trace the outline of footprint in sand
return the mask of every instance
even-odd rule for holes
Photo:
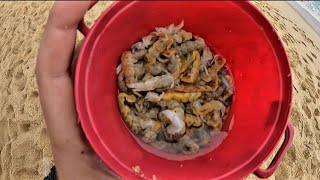
[[[314,174],[318,174],[319,173],[318,170],[320,166],[320,162],[317,156],[313,156],[313,158],[311,160],[311,173]]]
[[[288,166],[279,166],[274,176],[275,176],[275,179],[290,179],[289,170],[287,167]]]
[[[310,74],[306,74],[310,77],[309,78],[305,78],[304,81],[305,82],[307,83],[307,91],[308,91],[310,96],[313,100],[314,103],[316,103],[316,99],[318,99],[318,93],[316,92],[316,88],[315,84],[317,84],[313,81],[312,72],[310,76]]]
[[[313,119],[315,123],[315,126],[316,130],[320,131],[320,124],[318,120],[314,117],[314,119]],[[320,133],[316,133],[316,135],[319,134],[320,134]],[[320,143],[319,146],[320,148]]]
[[[318,108],[315,108],[314,112],[314,116],[319,116],[320,114],[320,112]]]
[[[12,62],[12,63],[8,69],[5,74],[7,78],[12,78],[13,76],[14,69],[15,69],[20,66],[23,62],[23,60],[18,60],[20,61]]]
[[[296,146],[294,145],[292,145],[292,148],[291,146],[287,153],[287,158],[291,159],[290,160],[290,162],[295,162],[297,159],[297,153]]]
[[[314,95],[316,99],[319,99],[319,95],[320,94],[316,93]],[[314,101],[315,103],[317,102],[315,101]],[[314,90],[313,92],[315,92]]]
[[[294,44],[295,43],[295,39],[291,36],[289,36],[291,35],[287,33],[282,36],[282,39],[288,47],[289,44]]]
[[[304,112],[310,120],[311,116],[312,118],[312,114],[311,111],[308,106],[304,105],[303,104],[302,108]]]
[[[317,99],[314,94],[313,92],[315,91],[311,91],[308,89],[309,96],[314,104],[316,104],[316,99]]]
[[[291,49],[287,50],[287,51],[290,58],[290,60],[291,58],[293,62],[294,60],[294,64],[295,63],[299,66],[303,65],[302,64],[302,63],[299,58],[299,55],[297,51],[292,49]]]
[[[30,99],[35,99],[39,97],[39,93],[36,91],[34,91],[30,93],[29,96]]]
[[[281,30],[287,30],[284,24],[280,24],[279,26]]]
[[[304,69],[309,78],[312,78],[313,75],[311,71],[308,67],[307,65]],[[312,83],[313,83],[313,82],[311,79]]]
[[[18,131],[17,127],[17,123],[15,122],[11,119],[9,119],[8,122],[7,126],[9,138],[11,139],[15,139],[17,137]]]
[[[300,85],[302,90],[305,91],[306,91],[306,84],[303,82],[302,81]]]
[[[299,71],[296,72],[296,73],[299,78],[302,78],[303,77]]]
[[[23,91],[26,85],[27,80],[27,76],[25,76],[22,69],[19,69],[14,78],[14,84],[15,88],[19,91]]]
[[[293,124],[295,127],[299,127],[301,125],[299,121],[302,119],[300,111],[299,112],[295,106],[293,106],[292,111],[290,116],[290,120],[291,119]]]
[[[307,60],[302,56],[302,58],[305,63],[309,64]]]
[[[298,29],[293,26],[291,27],[297,32],[299,32]]]
[[[307,103],[311,103],[312,101],[312,99],[308,97],[305,97],[305,102]]]
[[[312,59],[308,54],[304,54],[309,58],[310,62],[311,61],[314,63],[313,57]]]
[[[21,105],[19,110],[19,114],[25,114],[25,110],[24,105]]]
[[[317,57],[314,53],[310,52],[313,57],[317,59]]]
[[[302,108],[302,109],[309,119],[312,118],[312,113],[309,106],[313,99],[311,96],[306,95],[304,97],[304,102],[307,103],[303,105]],[[308,88],[309,95],[310,95],[309,89]]]
[[[307,148],[306,147],[303,151],[303,155],[306,160],[312,157],[311,153],[311,149]]]
[[[290,36],[293,42],[299,42],[289,33],[288,32],[288,36]],[[286,26],[284,24],[281,25]]]
[[[31,127],[30,129],[31,125],[30,123],[21,123],[23,124],[19,124],[18,129],[18,133],[20,134],[30,131]]]
[[[10,104],[8,105],[7,105],[6,109],[6,113],[4,117],[6,119],[14,118],[15,116],[15,114],[13,106]]]

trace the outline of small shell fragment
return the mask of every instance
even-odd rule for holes
[[[132,169],[134,173],[138,174],[142,173],[141,172],[140,166],[133,166]]]

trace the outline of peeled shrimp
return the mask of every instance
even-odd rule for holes
[[[166,129],[168,133],[172,135],[179,134],[184,134],[185,132],[185,124],[183,120],[180,115],[172,110],[165,110],[161,112],[169,119],[171,123]],[[183,110],[182,111],[183,113]]]
[[[176,43],[180,44],[187,41],[192,39],[192,33],[186,31],[182,29],[180,30],[175,34],[174,33],[173,37]]]
[[[118,76],[118,88],[123,92],[127,92],[128,90],[128,89],[125,82],[124,77],[124,71],[121,71]]]
[[[180,73],[180,69],[182,64],[181,63],[181,58],[180,60],[179,56],[172,56],[169,61],[167,68],[171,74],[172,74],[175,79],[177,79]]]
[[[203,52],[201,58],[201,69],[202,71],[203,69],[208,76],[208,72],[207,67],[209,63],[209,61],[213,59],[213,57],[212,53],[208,47],[205,47],[203,50]]]
[[[164,56],[168,58],[170,58],[177,55],[177,51],[174,49],[169,49],[165,50],[162,54]]]
[[[180,108],[184,109],[184,104],[181,102],[180,102],[173,100],[161,100],[161,101],[157,103],[160,107],[164,109],[165,108],[171,109],[172,110],[176,108]]]
[[[126,77],[126,83],[132,83],[136,82],[135,76],[134,63],[136,63],[138,60],[134,58],[131,52],[129,51],[125,51],[122,55],[121,59],[122,63],[122,68],[124,72],[124,76]]]
[[[161,53],[167,49],[169,49],[172,45],[174,41],[172,35],[167,33],[162,33],[159,35],[159,39],[148,49],[148,52],[145,57],[147,62],[145,63],[145,67],[147,70],[151,69],[152,66],[156,63],[156,59]]]
[[[168,62],[169,62],[167,66],[168,71],[173,75],[173,77],[177,78],[179,74],[179,72],[181,65],[181,60],[177,54],[176,50],[172,49],[167,49],[169,50],[165,50],[162,54],[164,56],[167,58],[168,58]]]
[[[127,84],[128,87],[135,90],[136,91],[151,91],[155,89],[162,88],[171,87],[174,82],[174,78],[170,75],[164,75],[160,76],[157,76],[147,80],[144,82],[135,83]]]
[[[196,115],[205,115],[211,112],[215,111],[219,111],[223,114],[225,114],[226,108],[223,103],[219,102],[221,101],[212,100],[212,101],[205,103],[203,106],[199,107],[200,106],[196,103],[193,104],[193,113]]]
[[[205,41],[201,38],[197,36],[195,41],[188,41],[184,43],[183,42],[180,46],[176,47],[177,51],[180,55],[186,54],[195,50],[199,50],[204,48],[206,45],[205,46]]]
[[[231,77],[228,75],[226,75],[221,78],[222,83],[226,88],[226,90],[223,96],[218,98],[220,99],[219,100],[224,102],[225,101],[233,94],[233,83]]]
[[[119,93],[118,97],[119,101],[124,102],[126,101],[130,103],[134,103],[137,102],[137,98],[133,95],[130,95],[126,93]]]
[[[137,42],[139,43],[135,43],[135,44],[131,46],[132,51],[134,52],[138,50],[142,50],[146,48],[145,47],[143,43],[144,42]]]
[[[146,120],[154,119],[154,120],[158,118],[158,114],[159,110],[158,108],[152,108],[144,113],[140,114],[141,117]]]
[[[163,124],[159,121],[156,121],[150,120],[151,124],[152,125],[148,127],[145,131],[146,133],[143,135],[142,140],[147,143],[151,143],[155,141],[157,136],[157,135],[161,129],[162,125]]]
[[[143,77],[145,74],[145,68],[144,70],[143,65],[142,63],[138,63],[133,65],[134,71],[134,75],[135,79],[139,79]]]
[[[190,65],[192,61],[193,61],[195,60],[190,58],[190,60],[188,60],[185,56],[181,55],[180,57],[181,61],[182,65],[181,63],[181,67],[179,73],[180,74],[181,74],[187,70]]]
[[[189,114],[185,114],[184,119],[184,120],[188,127],[194,126],[195,127],[199,127],[203,124],[202,123],[201,119],[196,116]]]
[[[162,96],[162,100],[174,100],[185,103],[188,102],[193,102],[197,100],[201,95],[201,92],[186,93],[176,92],[168,92],[166,93]]]
[[[143,49],[141,50],[137,50],[139,51],[132,52],[134,58],[139,60],[140,59],[141,59],[146,55],[147,51],[148,50]]]
[[[140,50],[144,50],[155,42],[157,38],[157,36],[155,32],[150,33],[149,35],[142,38],[142,41],[139,42],[134,44],[131,48],[133,53],[135,53],[135,52]]]
[[[143,98],[139,98],[135,104],[134,105],[136,110],[138,114],[142,114],[146,113],[150,106],[150,103]]]
[[[224,65],[225,63],[225,59],[221,59],[221,58],[217,60],[216,60],[214,64],[214,65],[211,66],[208,70],[208,75],[204,77],[202,77],[203,80],[207,82],[213,81],[211,83],[214,90],[216,90],[217,89],[219,85],[219,81],[218,72]]]
[[[181,42],[182,44],[182,37],[180,35],[176,34],[174,34],[173,37],[176,43],[180,44]]]
[[[209,87],[211,86],[203,85],[180,85],[178,86],[177,86],[172,89],[169,90],[171,91],[184,92],[188,93],[195,92],[213,92],[213,88]]]
[[[118,103],[121,115],[126,123],[133,132],[134,134],[138,134],[141,130],[140,121],[138,117],[134,115],[134,114],[129,107],[125,105],[125,101],[132,103],[136,102],[137,98],[133,95],[129,95],[125,93],[119,93],[118,96]]]
[[[192,33],[186,31],[182,29],[176,33],[182,38],[182,42],[184,42],[188,41],[192,39]]]
[[[158,58],[157,56],[157,60],[162,63],[165,64],[169,62],[169,59],[167,58],[163,58],[159,56]]]
[[[181,81],[188,83],[194,83],[197,79],[199,75],[201,62],[200,59],[200,53],[197,51],[193,51],[191,57],[191,59],[194,59],[193,65],[190,73],[189,73],[185,76],[181,78]]]
[[[142,41],[144,45],[145,48],[146,46],[146,48],[153,44],[157,39],[157,36],[155,32],[150,33],[149,35],[142,38]]]
[[[160,62],[156,62],[149,70],[149,73],[154,76],[158,75],[162,72],[166,70],[165,66],[161,63]]]
[[[145,97],[146,101],[155,102],[159,102],[164,94],[163,92],[161,95],[160,95],[154,92],[148,92]]]
[[[205,121],[205,122],[208,126],[212,128],[216,128],[221,129],[222,127],[222,116],[220,112],[221,111],[214,111],[211,115],[205,116],[207,117]]]
[[[170,25],[164,28],[165,27],[157,27],[155,28],[156,32],[161,33],[168,33],[173,34],[178,32],[184,25],[184,21],[180,21],[182,22],[179,25],[175,26],[174,24],[170,24]]]
[[[142,82],[144,82],[153,78],[153,77],[150,73],[146,73],[142,79]]]
[[[180,119],[184,119],[184,109],[180,107],[177,107],[172,110],[178,115]]]

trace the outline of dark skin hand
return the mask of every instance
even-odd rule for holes
[[[90,2],[56,2],[52,7],[44,33],[41,41],[36,68],[36,75],[39,91],[41,104],[51,144],[55,165],[57,169],[59,180],[87,180],[89,179],[100,180],[119,179],[111,170],[109,170],[106,166],[97,156],[90,147],[85,138],[78,122],[75,105],[72,74],[70,70],[70,66],[73,58],[77,53],[75,49],[77,26],[79,22],[84,16],[89,6]]]

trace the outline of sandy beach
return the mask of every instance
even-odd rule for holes
[[[0,2],[0,130],[0,180],[41,180],[49,171],[53,163],[52,155],[40,106],[35,76],[35,65],[41,36],[48,16],[49,10],[54,2]],[[268,179],[273,180],[297,179],[312,180],[320,179],[320,97],[320,37],[287,2],[255,2],[257,6],[274,25],[284,44],[291,63],[294,87],[293,109],[290,117],[295,129],[295,135],[293,144],[275,174]],[[86,22],[90,25],[111,2],[99,2],[86,16]],[[250,175],[247,180],[259,179],[255,176]],[[267,166],[271,160],[267,160],[263,167]],[[79,33],[78,39],[82,38]]]

